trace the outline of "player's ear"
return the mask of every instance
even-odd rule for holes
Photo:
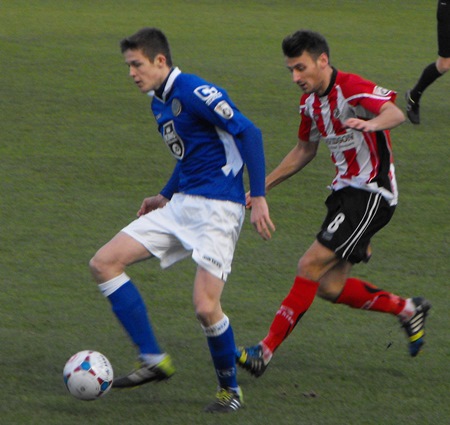
[[[166,66],[167,62],[166,57],[162,54],[157,54],[154,59],[154,61],[153,61],[155,65],[162,67]]]
[[[327,54],[326,53],[322,53],[318,58],[318,62],[321,67],[322,68],[326,68],[329,64],[329,59]]]

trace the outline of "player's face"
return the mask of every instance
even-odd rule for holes
[[[143,93],[148,93],[149,91],[158,89],[164,81],[168,73],[169,69],[166,64],[164,55],[157,55],[153,62],[143,54],[142,50],[126,50],[124,53],[124,59],[129,68],[129,74],[133,79],[139,90]]]
[[[285,62],[288,69],[292,75],[293,82],[298,85],[303,92],[307,94],[316,93],[319,95],[323,94],[329,85],[329,72],[326,70],[329,69],[328,58],[326,54],[322,54],[316,59],[307,52],[305,50],[302,55],[294,58],[286,57]]]

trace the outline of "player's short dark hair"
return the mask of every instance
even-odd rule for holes
[[[326,53],[328,57],[330,56],[328,44],[324,36],[319,33],[308,30],[299,30],[285,37],[282,42],[282,49],[285,56],[291,58],[301,56],[305,51],[316,59],[323,53]]]
[[[164,33],[160,30],[156,28],[145,27],[141,29],[134,34],[121,40],[120,44],[121,52],[123,53],[128,50],[142,50],[143,54],[153,62],[153,61],[158,54],[164,55],[168,66],[172,67],[172,61],[169,42]]]

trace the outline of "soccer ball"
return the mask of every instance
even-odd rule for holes
[[[113,369],[108,359],[102,354],[96,351],[88,350],[84,350],[73,355],[66,363],[63,372],[64,383],[71,395],[81,400],[95,400],[105,395],[111,388],[113,380]]]

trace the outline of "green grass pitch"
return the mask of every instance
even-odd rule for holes
[[[102,401],[82,402],[71,397],[63,386],[62,369],[69,356],[83,349],[95,349],[107,355],[118,374],[127,372],[135,360],[134,350],[91,279],[87,263],[97,249],[133,218],[144,196],[158,192],[170,174],[173,165],[148,110],[148,98],[140,94],[129,79],[118,46],[119,40],[144,26],[159,26],[169,36],[175,63],[185,72],[196,73],[226,88],[241,110],[262,129],[265,140],[267,169],[271,170],[296,141],[299,91],[284,66],[280,45],[284,36],[302,27],[321,31],[329,40],[332,64],[344,71],[355,72],[399,93],[398,106],[405,108],[403,93],[415,83],[423,67],[437,58],[435,0],[235,1],[213,0],[122,1],[50,0],[7,0],[0,4],[0,220],[0,423],[5,425],[214,424],[408,425],[417,424],[447,425],[450,421],[449,395],[450,361],[448,298],[449,214],[448,185],[450,76],[444,76],[426,91],[422,101],[422,125],[405,124],[392,131],[400,194],[399,207],[390,225],[373,240],[374,256],[368,265],[355,267],[355,274],[402,296],[424,295],[433,302],[424,353],[414,360],[408,356],[405,336],[394,317],[336,306],[317,299],[296,330],[280,349],[265,375],[257,380],[240,371],[239,376],[247,407],[234,415],[208,416],[201,411],[214,395],[216,382],[204,337],[194,316],[191,299],[194,263],[187,260],[162,273],[156,260],[140,264],[128,270],[147,302],[160,344],[172,355],[178,372],[170,382],[122,392],[111,391]],[[316,160],[306,170],[269,193],[270,212],[278,230],[271,241],[263,243],[246,220],[223,299],[223,307],[231,319],[238,344],[253,344],[264,336],[276,309],[291,285],[298,259],[312,241],[325,212],[323,202],[334,170],[323,145]]]

